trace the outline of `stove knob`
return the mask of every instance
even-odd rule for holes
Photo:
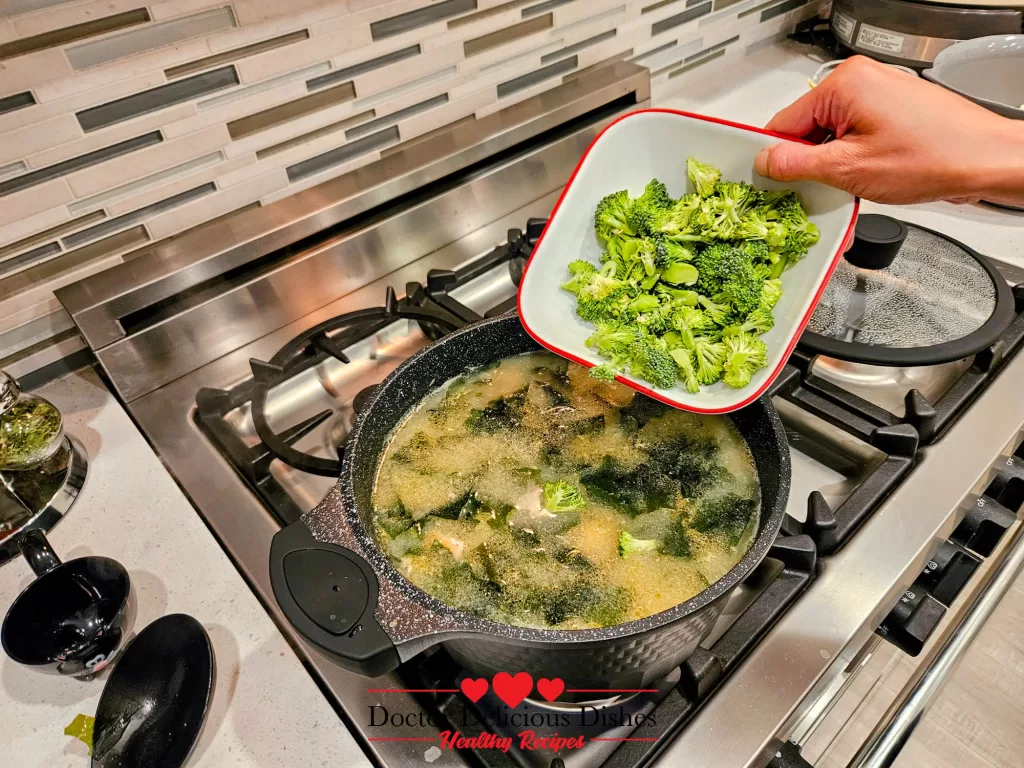
[[[507,245],[509,253],[515,253],[521,249],[523,242],[523,231],[517,228],[512,228],[507,231]]]
[[[970,554],[953,542],[947,541],[942,544],[933,556],[916,582],[925,588],[937,600],[947,606],[951,605],[957,596],[968,582],[980,563],[980,559]]]
[[[530,218],[527,223],[526,232],[526,239],[531,248],[535,245],[537,241],[540,237],[547,223],[547,219],[541,218]]]
[[[1017,520],[1015,514],[991,497],[982,495],[969,510],[951,537],[952,541],[985,558],[990,555],[1007,529]]]
[[[1009,457],[996,465],[997,475],[986,491],[986,495],[992,496],[1004,506],[1010,510],[1019,510],[1024,504],[1024,443],[1014,455]]]
[[[858,268],[874,270],[887,268],[895,259],[908,235],[909,230],[903,222],[887,216],[876,214],[863,214],[858,217],[855,229],[855,239],[849,250],[844,254],[847,261]]]
[[[942,619],[946,608],[925,591],[922,586],[916,583],[902,595],[903,596],[875,632],[911,656],[919,656],[923,647]]]

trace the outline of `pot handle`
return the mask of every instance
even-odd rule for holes
[[[61,565],[61,561],[50,545],[43,531],[39,529],[31,529],[23,533],[19,541],[19,548],[31,568],[37,577],[42,576]]]
[[[343,668],[368,677],[380,676],[397,668],[400,662],[399,653],[392,639],[374,618],[380,588],[376,575],[362,555],[344,547],[318,541],[303,521],[298,520],[275,534],[272,541],[270,559],[271,584],[276,599],[287,620],[322,653]]]

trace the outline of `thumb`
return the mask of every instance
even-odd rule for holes
[[[813,145],[791,142],[783,142],[761,150],[755,159],[755,170],[761,175],[774,180],[784,182],[803,180],[813,180],[829,183],[835,166],[832,152],[833,144]]]

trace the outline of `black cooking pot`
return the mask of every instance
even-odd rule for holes
[[[752,450],[760,482],[762,503],[758,534],[750,550],[731,571],[697,596],[668,610],[640,620],[600,629],[564,630],[522,628],[493,622],[456,610],[415,587],[393,567],[371,537],[371,498],[377,468],[392,434],[410,411],[443,383],[478,366],[539,349],[514,316],[504,316],[472,325],[441,339],[403,363],[379,386],[360,414],[346,444],[340,480],[330,494],[302,519],[280,531],[272,541],[270,569],[274,594],[288,620],[325,655],[345,668],[370,676],[382,675],[429,647],[441,643],[468,672],[489,677],[500,671],[528,671],[535,677],[561,677],[568,688],[638,688],[663,677],[689,657],[714,626],[731,591],[760,563],[777,535],[784,515],[790,486],[790,455],[781,421],[768,396],[729,416]]]

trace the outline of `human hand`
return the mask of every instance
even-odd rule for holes
[[[783,182],[808,179],[839,187],[866,199],[882,203],[903,204],[940,200],[963,202],[982,200],[1024,205],[1024,122],[1004,118],[939,86],[858,55],[845,61],[815,88],[775,116],[767,125],[767,130],[803,138],[824,128],[836,138],[818,146],[787,141],[767,148],[758,154],[754,165],[759,174]]]

